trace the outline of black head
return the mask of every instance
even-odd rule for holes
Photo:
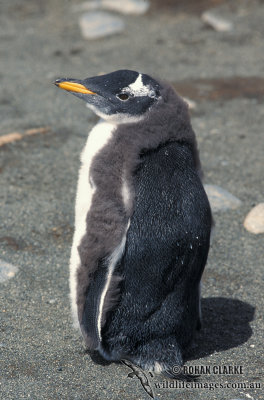
[[[160,84],[148,75],[129,70],[119,70],[108,74],[84,79],[85,80],[69,79],[59,79],[55,81],[55,85],[70,92],[86,101],[88,107],[92,109],[95,113],[104,119],[113,121],[117,123],[132,122],[141,119],[148,110],[157,102],[160,97],[160,92],[161,88]]]

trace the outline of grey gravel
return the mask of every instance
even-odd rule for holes
[[[239,207],[242,203],[239,199],[227,191],[220,187],[216,185],[205,184],[204,187],[206,192],[213,212],[224,211],[230,209],[235,209]]]

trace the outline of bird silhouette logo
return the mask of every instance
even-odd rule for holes
[[[126,360],[125,361],[123,358],[122,363],[132,369],[133,372],[130,372],[127,376],[127,377],[132,378],[137,377],[140,381],[141,384],[143,388],[151,398],[155,400],[155,397],[154,392],[150,384],[150,380],[148,374],[139,367]],[[149,371],[149,375],[152,377],[154,376]]]

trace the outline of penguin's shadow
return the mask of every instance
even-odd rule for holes
[[[204,298],[201,303],[202,311],[202,329],[196,333],[193,344],[184,356],[185,361],[198,359],[209,355],[215,352],[219,352],[233,348],[243,344],[249,339],[252,334],[252,330],[249,323],[254,319],[255,308],[249,304],[239,300],[220,297],[216,297],[212,298]]]

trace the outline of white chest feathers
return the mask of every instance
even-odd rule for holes
[[[92,197],[94,192],[95,192],[96,188],[92,183],[90,175],[90,171],[93,160],[95,156],[99,153],[101,149],[105,147],[112,137],[113,133],[116,128],[116,126],[103,121],[101,121],[92,129],[89,135],[88,139],[84,148],[81,154],[81,162],[82,164],[79,173],[79,178],[77,190],[75,213],[76,218],[75,223],[77,225],[80,217],[81,219],[85,213],[85,218],[91,206]]]
[[[105,147],[111,139],[116,127],[115,125],[108,123],[104,121],[100,121],[91,131],[88,138],[85,146],[81,154],[81,167],[79,173],[75,209],[75,230],[71,252],[70,269],[70,293],[73,315],[74,322],[78,327],[77,315],[76,294],[77,284],[76,273],[81,262],[78,251],[78,247],[82,239],[86,232],[86,217],[91,207],[93,194],[96,190],[95,186],[91,185],[90,170],[95,156],[99,153],[101,149]]]

